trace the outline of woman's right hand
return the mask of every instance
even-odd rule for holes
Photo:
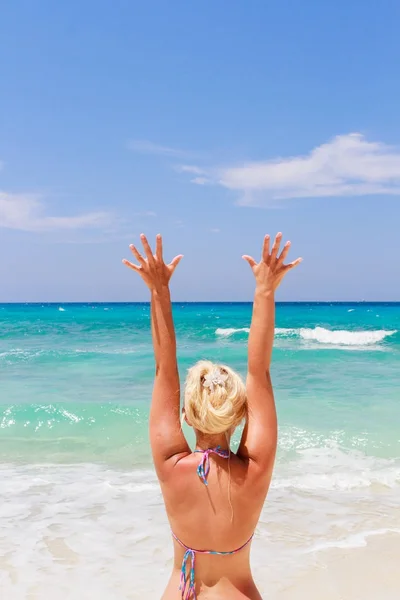
[[[276,291],[286,273],[300,264],[303,258],[299,258],[292,262],[284,265],[284,263],[290,248],[291,243],[289,241],[285,244],[281,253],[279,255],[279,250],[282,238],[282,233],[277,233],[271,252],[270,249],[270,236],[266,235],[264,239],[261,261],[257,263],[254,258],[246,254],[242,258],[248,262],[254,274],[256,281],[256,285],[266,291]]]
[[[138,273],[151,291],[161,290],[167,287],[172,276],[183,255],[178,255],[169,263],[165,263],[163,257],[163,251],[162,238],[159,233],[156,238],[156,251],[154,255],[145,235],[141,234],[140,238],[145,252],[146,258],[144,258],[132,243],[129,247],[139,264],[138,266],[124,258],[122,262],[131,269]]]

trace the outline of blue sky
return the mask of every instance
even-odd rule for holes
[[[263,234],[280,230],[292,241],[294,258],[301,254],[305,262],[281,285],[280,300],[400,300],[400,123],[399,119],[400,3],[393,1],[320,2],[316,0],[169,2],[104,1],[36,2],[17,0],[2,5],[0,19],[0,301],[147,300],[145,287],[120,262],[129,255],[128,245],[143,231],[150,237],[163,232],[167,256],[186,255],[175,275],[173,290],[175,300],[250,300],[253,280],[241,254],[259,254]]]

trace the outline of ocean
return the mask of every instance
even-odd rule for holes
[[[172,542],[151,460],[147,426],[154,370],[147,304],[0,304],[0,597],[9,600],[159,599],[172,565]],[[364,547],[371,537],[400,534],[400,303],[286,303],[277,305],[276,337],[272,373],[279,419],[279,447],[273,480],[252,547],[255,578],[265,598],[303,598],[295,595],[298,578],[323,566],[327,551],[341,552]],[[201,358],[224,362],[245,375],[247,342],[252,307],[250,303],[176,303],[174,307],[181,380],[190,364]],[[329,570],[324,574],[333,598],[356,598],[340,594],[338,579],[329,580]]]

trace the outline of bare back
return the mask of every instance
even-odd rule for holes
[[[270,484],[271,474],[261,476],[256,466],[232,453],[228,460],[212,455],[207,487],[201,480],[196,472],[201,457],[196,453],[191,453],[180,459],[172,468],[161,485],[171,529],[184,544],[192,549],[227,552],[240,548],[253,535]],[[215,600],[224,598],[257,600],[261,598],[253,581],[250,568],[250,544],[232,556],[196,555],[196,591],[198,598],[206,597]],[[177,600],[182,597],[178,589],[181,568],[185,550],[175,541],[175,556],[173,573],[162,600]]]

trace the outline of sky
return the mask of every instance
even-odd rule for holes
[[[318,0],[187,1],[85,0],[64,2],[16,0],[2,4],[0,16],[0,302],[83,301],[147,301],[148,293],[138,276],[122,265],[121,258],[130,258],[129,243],[138,243],[141,231],[151,239],[159,232],[163,234],[166,259],[185,254],[172,280],[172,298],[177,301],[251,301],[254,285],[251,271],[240,257],[244,254],[260,255],[263,234],[281,231],[292,243],[292,259],[303,256],[303,264],[287,276],[278,293],[278,300],[400,300],[400,79],[398,74],[400,61],[400,3],[396,0],[338,0],[329,3]]]

